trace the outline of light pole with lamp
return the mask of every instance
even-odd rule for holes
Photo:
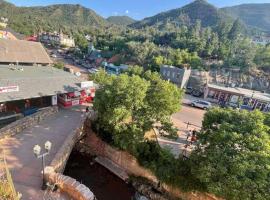
[[[45,157],[50,154],[49,153],[51,149],[52,143],[50,141],[46,141],[44,145],[45,151],[45,152],[41,154],[41,147],[39,145],[35,145],[33,149],[34,154],[36,157],[36,158],[40,159],[41,157],[42,161],[42,168],[43,166],[42,173],[42,189],[45,190],[47,186],[46,187],[45,174]]]

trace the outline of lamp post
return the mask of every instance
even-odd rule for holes
[[[50,154],[49,153],[51,149],[52,143],[50,141],[46,141],[44,145],[45,151],[44,153],[41,153],[41,147],[39,145],[35,145],[33,148],[34,156],[35,154],[36,158],[40,159],[41,157],[42,161],[42,169],[43,167],[42,172],[42,190],[45,190],[47,186],[46,187],[45,174],[45,157]]]

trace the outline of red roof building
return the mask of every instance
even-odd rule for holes
[[[32,35],[30,36],[29,36],[25,38],[24,39],[24,40],[34,42],[38,42],[38,37],[36,35]]]

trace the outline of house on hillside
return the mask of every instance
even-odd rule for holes
[[[252,42],[256,44],[263,45],[265,45],[270,44],[270,36],[256,36],[252,38]]]
[[[160,73],[163,79],[167,80],[175,84],[179,87],[181,88],[185,88],[187,86],[189,79],[189,78],[191,74],[191,68],[189,67],[180,68],[172,66],[164,65],[163,65],[160,70]]]
[[[62,33],[58,33],[54,32],[55,33],[49,33],[46,32],[39,34],[38,39],[41,42],[45,44],[50,45],[65,46],[70,48],[75,47],[75,40],[71,37]]]
[[[0,19],[0,27],[5,28],[6,28],[8,24],[7,24],[8,22],[8,18],[2,17]]]
[[[102,54],[101,50],[99,50],[95,48],[93,43],[91,42],[89,42],[88,49],[88,53],[86,57],[86,58],[90,63],[91,64],[96,67],[99,67],[104,60],[102,57],[101,52]]]

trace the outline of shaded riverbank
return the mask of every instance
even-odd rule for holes
[[[98,200],[131,200],[135,193],[135,189],[131,185],[127,184],[108,170],[99,164],[93,161],[92,157],[82,154],[76,151],[73,151],[67,163],[66,168],[64,174],[73,178],[74,178],[88,187],[94,193]]]

